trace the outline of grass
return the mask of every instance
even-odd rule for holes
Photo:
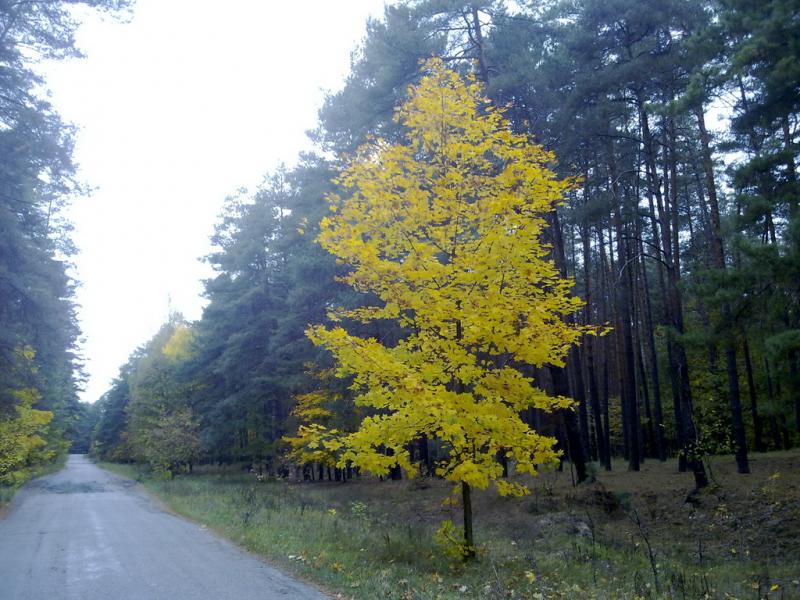
[[[459,509],[442,505],[450,490],[442,481],[408,482],[380,482],[370,479],[345,484],[260,481],[241,471],[207,469],[169,481],[156,479],[129,465],[101,465],[120,474],[137,479],[175,512],[208,526],[294,575],[315,583],[337,598],[404,600],[585,598],[589,599],[800,598],[800,571],[796,464],[800,453],[776,453],[754,460],[754,474],[744,479],[730,475],[726,459],[718,459],[715,469],[720,484],[700,498],[694,507],[683,503],[691,476],[674,473],[674,465],[648,463],[643,473],[615,472],[601,475],[601,483],[572,488],[568,473],[550,472],[531,482],[533,495],[522,499],[505,499],[487,491],[476,496],[476,537],[480,545],[478,559],[468,564],[448,559],[434,541],[434,531],[445,518],[458,522]],[[755,534],[765,529],[772,534],[764,539]]]
[[[42,476],[60,471],[65,465],[67,457],[67,453],[62,453],[52,460],[52,461],[35,466],[18,473],[19,477],[17,482],[13,485],[6,485],[0,484],[0,517],[2,517],[9,506],[19,488],[32,479]]]

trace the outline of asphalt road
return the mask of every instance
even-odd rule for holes
[[[20,492],[9,515],[0,522],[0,599],[27,600],[213,600],[325,600],[326,595],[285,575],[199,526],[163,511],[132,482],[101,470],[81,455],[71,455],[62,472],[35,480]]]

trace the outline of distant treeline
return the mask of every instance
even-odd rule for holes
[[[276,472],[301,455],[319,463],[306,473],[324,474],[325,455],[303,454],[286,441],[309,416],[345,432],[364,417],[345,381],[333,377],[331,359],[304,336],[308,324],[325,322],[332,306],[357,307],[375,300],[336,282],[348,265],[339,264],[314,241],[347,156],[372,136],[401,143],[403,130],[391,116],[419,75],[420,60],[438,55],[450,66],[475,75],[518,132],[530,134],[558,157],[557,174],[582,181],[551,216],[546,241],[561,272],[575,280],[574,292],[587,302],[574,321],[614,327],[609,336],[589,337],[571,351],[565,368],[538,368],[534,379],[549,393],[574,397],[577,410],[545,414],[532,408],[523,416],[535,429],[554,435],[583,478],[588,460],[610,469],[615,456],[636,471],[643,460],[677,458],[680,469],[693,471],[698,485],[705,484],[704,455],[735,452],[740,473],[748,472],[748,452],[787,449],[800,440],[800,220],[797,169],[800,100],[800,0],[583,0],[514,3],[513,11],[501,2],[421,0],[388,6],[382,19],[370,21],[344,87],[326,98],[314,136],[319,152],[301,156],[296,167],[274,173],[253,195],[230,198],[212,239],[217,250],[207,258],[217,275],[206,283],[207,308],[199,322],[188,323],[176,316],[123,366],[114,384],[96,406],[92,450],[104,459],[146,461],[169,473],[199,460],[254,462]],[[395,325],[372,322],[361,332],[386,344],[403,336]],[[422,462],[439,450],[425,438],[414,453]]]

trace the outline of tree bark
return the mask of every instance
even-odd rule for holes
[[[617,242],[618,263],[615,275],[617,291],[617,307],[619,334],[621,338],[622,351],[620,355],[621,366],[620,370],[624,427],[627,440],[628,464],[629,470],[636,471],[640,470],[639,439],[639,425],[635,385],[635,363],[631,324],[631,270],[627,267],[630,259],[627,244],[623,229],[622,206],[623,201],[619,187],[619,176],[616,166],[613,143],[611,142],[608,149],[608,165],[611,191],[614,202],[612,214]]]
[[[486,58],[485,47],[479,13],[477,7],[473,5],[471,9],[472,26],[471,27],[470,38],[475,48],[475,52],[478,69],[478,74],[480,79],[483,83],[488,84],[490,75]]]
[[[573,410],[562,410],[567,436],[567,441],[571,461],[575,467],[578,484],[585,481],[588,476],[586,465],[587,459],[587,452],[578,417]],[[568,396],[578,395],[571,393],[579,390],[583,398],[577,398],[580,407],[582,403],[585,411],[585,397],[582,379],[579,384],[579,388],[575,390],[570,390],[568,370],[578,354],[573,348],[567,356],[567,366],[563,368],[553,367],[549,368],[553,382],[555,395]],[[550,212],[551,226],[549,230],[553,237],[553,259],[563,278],[567,276],[566,260],[561,226],[557,211]],[[566,321],[572,321],[572,316],[566,316]]]
[[[764,448],[762,434],[762,421],[758,413],[757,394],[754,379],[748,341],[745,337],[743,341],[743,350],[746,374],[750,399],[751,409],[751,414],[753,422],[754,440],[754,444],[756,452],[764,452]]]
[[[588,474],[586,466],[586,451],[583,446],[578,421],[578,417],[575,411],[570,409],[564,409],[560,411],[563,417],[567,439],[566,441],[569,458],[575,468],[577,483],[582,483],[588,478]],[[566,372],[564,368],[549,367],[553,383],[553,387],[555,395],[568,395],[569,389]]]
[[[461,481],[463,513],[463,520],[464,538],[466,546],[464,550],[465,560],[472,559],[475,557],[475,545],[473,529],[473,518],[471,498],[471,490],[468,483]]]
[[[607,455],[608,451],[601,419],[601,411],[594,364],[594,336],[587,336],[584,340],[584,355],[586,364],[589,392],[589,399],[595,433],[597,456],[598,460],[604,465],[608,463]],[[593,299],[591,281],[591,229],[585,219],[582,234],[582,241],[585,303],[584,314],[584,321],[587,325],[592,321],[591,310]]]
[[[799,433],[800,431],[800,368],[798,365],[798,352],[795,350],[791,350],[788,354],[790,380],[791,388],[794,394],[794,403],[796,423],[796,428]]]
[[[666,461],[666,447],[661,390],[660,377],[654,331],[654,326],[650,296],[649,279],[647,273],[647,267],[643,257],[641,266],[643,288],[642,292],[644,325],[651,378],[653,387],[654,433],[655,453],[657,458],[662,462]],[[644,249],[641,245],[639,250],[643,253]]]
[[[612,470],[611,456],[612,452],[610,435],[609,412],[610,381],[609,362],[611,339],[610,335],[603,338],[602,369],[602,383],[600,401],[602,414],[604,442],[606,453],[604,467],[607,472]],[[601,285],[601,296],[604,301],[602,305],[603,311],[602,318],[607,321],[611,319],[607,304],[610,297],[609,284],[609,273],[608,260],[606,254],[603,227],[597,227],[601,271],[602,275],[600,279]]]
[[[659,206],[661,220],[665,233],[665,248],[671,246],[670,253],[671,263],[668,270],[668,294],[669,314],[673,331],[668,342],[671,367],[677,394],[675,410],[676,424],[680,424],[681,457],[679,465],[692,470],[694,476],[695,484],[698,489],[708,485],[708,480],[702,460],[697,447],[698,438],[694,420],[692,396],[688,362],[683,343],[679,338],[684,334],[683,307],[680,289],[680,249],[678,241],[678,225],[677,164],[675,152],[675,137],[673,124],[668,120],[668,142],[665,146],[670,181],[669,192],[669,207],[664,197],[664,210]]]

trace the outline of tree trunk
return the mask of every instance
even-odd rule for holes
[[[795,188],[797,180],[797,176],[795,160],[795,153],[793,139],[793,135],[791,131],[788,114],[783,116],[782,123],[782,127],[784,147],[787,168],[786,175],[788,186],[791,190]],[[797,191],[790,191],[788,195],[789,200],[788,205],[789,219],[794,220],[798,215],[798,209],[799,203]],[[800,419],[797,424],[800,428]]]
[[[771,415],[769,420],[772,437],[775,450],[779,450],[783,449],[782,441],[780,435],[777,419],[775,415]],[[767,390],[767,398],[770,404],[773,404],[774,396],[771,372],[768,359],[764,356],[764,368]]]
[[[607,472],[612,470],[611,456],[612,452],[610,435],[609,412],[610,380],[609,363],[611,336],[604,336],[603,341],[602,384],[600,401],[602,413],[604,444],[606,452],[604,467]],[[600,278],[601,286],[601,296],[604,300],[602,305],[603,311],[601,318],[608,322],[610,314],[607,305],[607,300],[610,296],[608,277],[609,271],[605,248],[605,241],[602,227],[597,227],[602,277]]]
[[[461,481],[463,513],[463,520],[464,538],[466,546],[464,550],[465,560],[472,559],[475,557],[475,545],[473,529],[473,518],[471,498],[471,490],[469,484]]]
[[[664,427],[658,359],[655,340],[649,284],[646,265],[643,257],[641,270],[642,274],[642,286],[643,312],[645,332],[650,371],[653,388],[653,406],[655,455],[662,462],[666,461],[666,447]],[[640,246],[642,253],[644,249]]]
[[[620,356],[621,366],[620,370],[624,429],[627,438],[628,464],[629,470],[636,471],[640,470],[639,441],[639,427],[635,383],[635,363],[631,325],[631,272],[628,266],[630,258],[627,244],[623,229],[622,206],[623,199],[619,189],[619,177],[616,166],[613,143],[609,143],[608,152],[608,165],[611,191],[614,199],[613,220],[617,241],[618,265],[614,274],[616,279],[618,324],[621,340],[622,351]]]
[[[426,434],[422,434],[419,440],[419,451],[421,464],[424,465],[426,476],[433,476],[433,471],[430,454],[428,438]]]
[[[680,427],[679,436],[681,451],[679,467],[692,469],[697,489],[708,486],[708,481],[703,463],[697,447],[698,437],[694,421],[692,396],[688,362],[683,344],[678,338],[684,334],[683,307],[680,286],[680,253],[678,227],[677,163],[675,153],[675,141],[674,128],[669,121],[667,129],[669,142],[665,146],[669,176],[671,180],[669,188],[669,202],[671,206],[667,206],[667,198],[664,198],[664,210],[659,209],[662,226],[665,232],[664,248],[671,247],[669,251],[671,262],[668,272],[668,312],[673,330],[668,343],[672,374],[677,394],[675,410],[676,424]]]
[[[578,418],[574,411],[568,409],[562,411],[567,435],[567,441],[571,462],[575,466],[578,483],[587,480],[587,451]],[[553,381],[554,391],[556,395],[571,397],[573,391],[579,391],[583,398],[578,398],[579,404],[579,411],[581,402],[585,411],[585,397],[582,378],[579,384],[579,389],[571,390],[569,384],[568,369],[577,356],[577,351],[571,350],[567,358],[567,366],[563,368],[550,367],[549,371]],[[553,238],[553,259],[563,278],[567,276],[566,259],[560,221],[556,210],[550,212],[551,226],[549,230]],[[572,321],[572,316],[566,316],[566,321]]]
[[[567,437],[566,442],[569,458],[575,468],[577,483],[582,483],[587,479],[588,475],[586,464],[586,452],[583,446],[578,421],[578,417],[575,411],[570,409],[564,409],[560,411],[563,417],[566,434]],[[549,369],[553,382],[554,395],[565,396],[569,394],[569,389],[566,372],[564,368],[551,367]]]
[[[750,399],[751,409],[751,414],[753,422],[754,440],[754,444],[756,452],[764,452],[764,448],[762,436],[762,422],[758,412],[756,387],[755,386],[748,341],[745,337],[743,340],[743,350],[746,374]]]
[[[602,464],[607,464],[607,447],[601,419],[601,411],[594,365],[594,344],[595,338],[587,335],[584,339],[584,354],[586,365],[589,390],[589,398],[595,434],[597,457]],[[584,308],[584,324],[591,324],[592,291],[590,269],[591,259],[591,231],[587,222],[585,220],[582,235],[583,262],[585,299],[586,304]]]
[[[656,453],[656,445],[653,418],[650,399],[649,388],[646,376],[644,364],[644,358],[639,345],[637,344],[638,351],[636,356],[640,375],[642,394],[642,398],[645,414],[646,425],[644,428],[642,438],[647,441],[646,446],[643,450],[642,457],[649,456],[654,456]]]
[[[794,396],[794,403],[796,423],[796,428],[799,433],[800,431],[800,369],[798,366],[798,353],[795,349],[788,352],[789,371],[791,388],[790,389]]]
[[[589,429],[588,410],[586,394],[582,370],[581,352],[577,347],[573,346],[570,351],[570,364],[572,372],[573,389],[574,393],[572,397],[578,402],[579,426],[579,432],[582,446],[584,450],[584,454],[588,457],[590,445],[589,440]]]
[[[482,27],[477,6],[471,7],[471,15],[472,21],[470,34],[470,40],[475,48],[475,57],[478,68],[478,74],[479,78],[484,84],[488,84],[490,75],[486,59],[485,50],[485,46],[482,31]]]
[[[742,412],[736,351],[733,338],[733,324],[729,305],[725,302],[721,308],[722,326],[726,328],[725,342],[726,372],[727,370],[733,436],[738,473],[749,473],[747,445]],[[714,266],[722,272],[726,269],[719,208],[710,145],[710,138],[706,128],[703,107],[701,106],[695,109],[700,136],[702,155],[702,163],[706,181],[707,194],[709,202],[712,237],[710,241]]]

